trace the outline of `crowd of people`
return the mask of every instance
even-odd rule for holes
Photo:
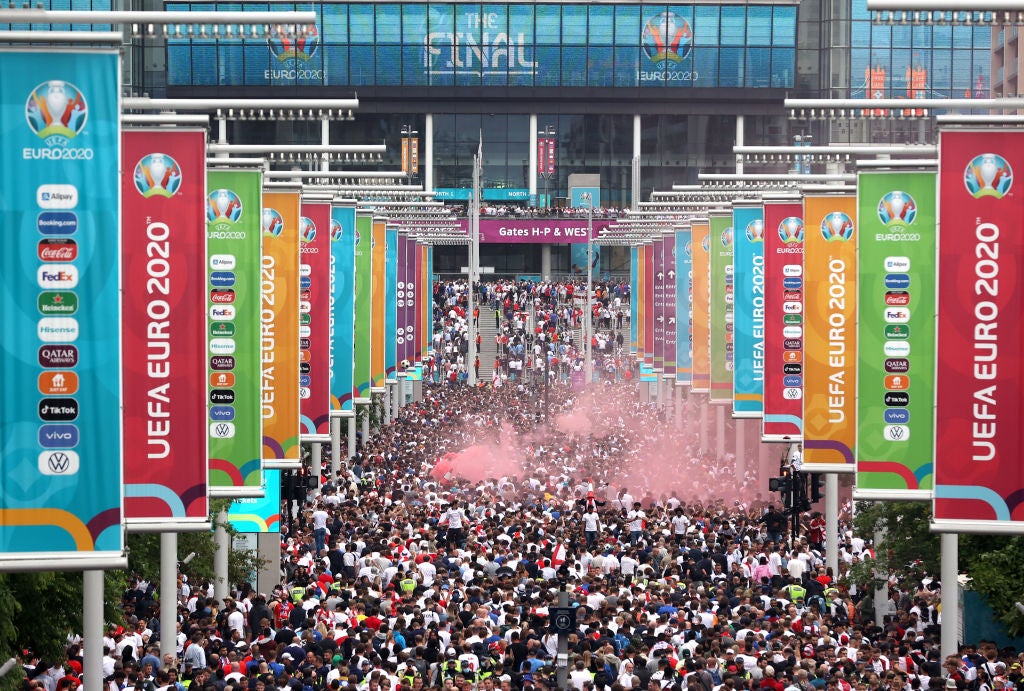
[[[546,691],[558,689],[559,664],[568,669],[565,691],[730,691],[762,689],[772,691],[990,691],[1019,685],[1023,658],[989,645],[943,659],[939,652],[939,584],[928,579],[907,592],[892,583],[885,624],[875,625],[871,596],[847,578],[852,565],[871,557],[871,544],[850,530],[848,505],[840,517],[839,571],[825,566],[821,516],[804,515],[804,529],[794,533],[768,498],[760,465],[702,449],[698,398],[684,399],[680,425],[655,404],[643,402],[628,382],[580,390],[556,379],[545,411],[523,381],[479,388],[426,383],[421,400],[402,406],[396,420],[358,441],[356,454],[333,476],[329,459],[321,459],[324,485],[310,491],[300,510],[282,509],[281,582],[261,593],[249,583],[233,583],[228,597],[217,600],[211,583],[179,576],[178,593],[161,594],[141,578],[124,597],[125,620],[108,630],[103,670],[108,691],[339,691],[494,691]],[[78,684],[82,651],[73,643],[65,666],[25,660],[29,689],[66,691]],[[552,631],[551,610],[563,601],[573,608],[566,657],[559,659],[559,637]],[[160,630],[158,608],[177,605],[176,630]],[[173,635],[177,654],[161,660],[158,640]],[[517,285],[487,297],[495,305],[523,289]]]

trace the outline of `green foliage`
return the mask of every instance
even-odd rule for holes
[[[858,584],[873,587],[877,584],[879,575],[892,574],[903,589],[915,589],[924,574],[939,575],[941,553],[939,535],[928,530],[932,515],[930,502],[858,502],[853,528],[858,534],[868,536],[879,530],[884,533],[884,540],[880,548],[876,550],[877,560],[861,562],[851,569],[850,578]],[[1024,582],[1019,575],[1024,564],[1024,536],[961,534],[959,538],[959,571],[970,579],[967,587],[981,594],[1007,627],[1010,635],[1024,635],[1024,615],[1016,609],[1015,602],[1024,602]]]
[[[186,565],[180,565],[181,571],[188,575],[190,582],[195,583],[215,579],[214,562],[215,544],[213,531],[178,533],[178,559],[182,560],[191,553],[197,555]],[[156,534],[131,534],[128,539],[129,552],[128,563],[130,573],[155,583],[159,582],[160,562],[160,536]],[[256,551],[233,549],[228,554],[228,583],[237,583],[246,580],[263,565]],[[228,509],[230,500],[211,500],[211,523],[219,511]],[[229,524],[225,527],[232,538],[239,533]]]

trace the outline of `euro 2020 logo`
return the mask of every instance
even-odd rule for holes
[[[207,199],[207,221],[220,226],[226,226],[237,223],[242,216],[243,208],[240,198],[234,191],[224,188],[211,191]]]
[[[689,22],[685,19],[672,12],[662,12],[651,17],[646,21],[642,32],[641,41],[644,53],[655,64],[667,62],[682,63],[692,52],[693,35]]]
[[[276,237],[280,236],[284,228],[283,216],[275,209],[267,207],[263,209],[262,216],[262,228],[263,234]]]
[[[721,242],[724,247],[728,248],[732,246],[733,242],[733,227],[731,226],[722,231],[721,237]]]
[[[900,190],[893,190],[884,195],[879,202],[877,211],[879,220],[887,227],[896,230],[903,230],[914,223],[917,211],[916,203],[912,196]]]
[[[1008,193],[1013,183],[1013,172],[1011,167],[1004,157],[993,153],[983,153],[972,159],[966,168],[964,176],[965,185],[969,193],[976,199],[987,196],[994,197],[999,200]]]
[[[803,242],[805,229],[803,220],[798,217],[791,216],[783,219],[780,223],[778,229],[779,236],[783,243],[788,244],[794,244]]]
[[[83,94],[74,84],[59,80],[50,80],[40,84],[33,89],[28,98],[25,109],[25,113],[28,124],[35,134],[51,145],[65,146],[82,131],[88,118],[88,107]]]
[[[304,216],[300,218],[300,238],[301,242],[307,244],[313,242],[317,233],[317,229],[314,222],[309,218]]]
[[[763,243],[764,239],[764,224],[762,219],[755,219],[748,223],[745,230],[745,234],[748,241],[752,243]]]
[[[854,233],[854,223],[850,216],[843,212],[839,211],[833,211],[825,216],[822,220],[820,229],[825,240],[831,242],[842,242],[850,240]]]
[[[341,240],[343,236],[343,231],[341,223],[338,220],[332,219],[330,229],[330,236],[332,242],[336,242]]]
[[[134,171],[134,182],[139,193],[145,198],[159,196],[170,198],[179,190],[182,182],[182,172],[180,166],[174,158],[164,153],[150,153],[139,160]]]
[[[278,61],[283,62],[290,60],[309,62],[319,50],[320,38],[319,32],[315,24],[309,24],[301,27],[297,33],[293,25],[278,25],[273,28],[268,39],[268,44],[271,52]]]

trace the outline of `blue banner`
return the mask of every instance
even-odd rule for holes
[[[789,88],[794,84],[797,5],[765,3],[747,6],[727,4],[549,3],[492,4],[424,2],[369,3],[322,2],[311,5],[318,15],[316,23],[302,27],[275,26],[266,41],[216,36],[167,39],[168,83],[173,86],[213,86],[234,85],[295,86],[538,87],[690,88],[694,87]],[[167,4],[169,10],[214,11],[239,8],[238,3],[176,2]]]
[[[397,372],[397,342],[398,338],[397,327],[397,314],[398,296],[397,292],[398,266],[398,228],[394,226],[387,226],[385,233],[385,320],[384,328],[385,332],[385,371],[387,379],[394,379]]]
[[[263,496],[259,498],[246,498],[234,500],[229,507],[228,518],[235,530],[241,533],[272,533],[280,531],[281,494],[281,470],[268,469],[263,471]]]
[[[676,271],[675,280],[676,302],[676,382],[688,385],[692,384],[692,263],[691,230],[687,225],[676,229],[675,236]]]
[[[355,240],[355,206],[354,202],[344,205],[331,205],[331,315],[330,325],[331,334],[330,369],[331,413],[333,417],[347,411],[350,415],[353,410],[353,372]]]
[[[123,530],[119,260],[121,138],[119,122],[120,58],[116,52],[51,50],[47,52],[0,51],[0,187],[0,221],[8,242],[0,257],[0,473],[0,563],[11,568],[80,568],[75,561],[88,561],[92,569],[122,564]]]
[[[629,307],[630,311],[630,351],[633,356],[637,355],[638,351],[638,304],[643,298],[639,291],[639,248],[633,245],[630,249],[630,303]]]
[[[764,339],[764,225],[762,205],[737,203],[733,212],[734,245],[733,264],[735,351],[733,393],[733,416],[743,418],[761,417],[763,410]]]

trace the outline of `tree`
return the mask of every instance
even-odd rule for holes
[[[858,502],[853,529],[861,535],[871,535],[880,530],[884,537],[881,545],[876,546],[876,561],[863,561],[851,570],[851,579],[861,585],[873,587],[886,575],[893,577],[902,589],[916,589],[925,575],[937,577],[940,572],[941,553],[939,535],[930,531],[932,512],[930,502]],[[983,534],[960,534],[958,540],[959,572],[968,576],[968,587],[981,595],[1005,625],[1011,635],[1024,635],[1024,616],[1014,604],[1024,601],[1024,581],[1018,577],[1024,564],[1024,536],[1014,536]]]

